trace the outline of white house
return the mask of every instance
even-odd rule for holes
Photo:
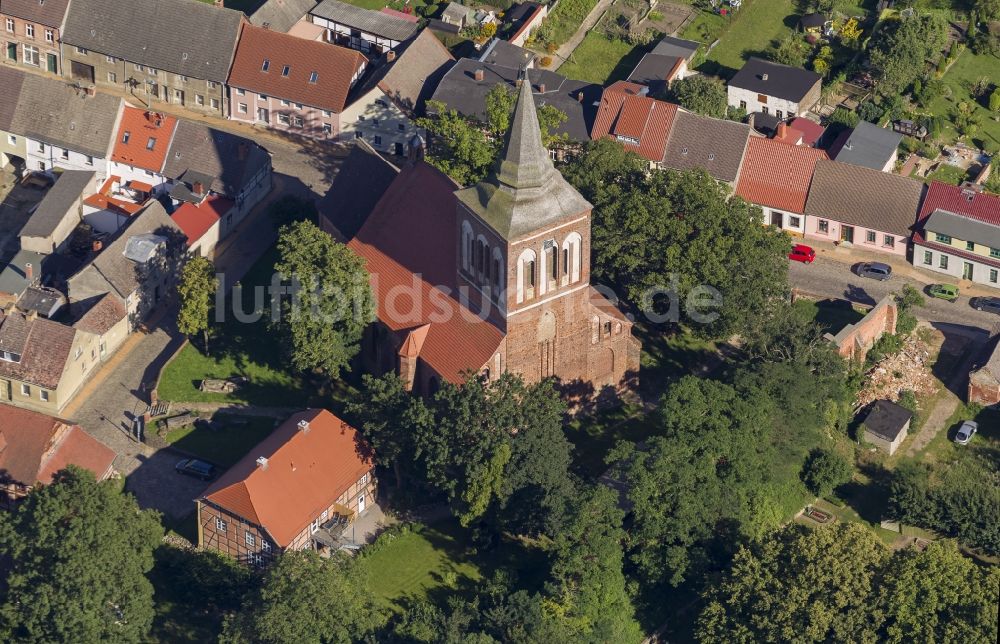
[[[751,57],[730,81],[727,90],[729,106],[743,109],[749,114],[759,112],[773,116],[780,120],[790,119],[812,109],[819,102],[821,89],[821,75],[799,68],[767,61],[756,57]]]

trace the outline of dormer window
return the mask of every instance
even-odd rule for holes
[[[318,72],[314,71],[312,71],[309,78],[309,82],[314,84],[318,82]]]
[[[148,141],[147,142],[146,149],[150,151],[154,149],[156,142],[156,138],[154,137],[149,137]]]
[[[281,73],[282,77],[288,77],[290,72],[290,66],[286,65],[284,65]]]
[[[128,130],[123,133],[122,139],[122,143],[124,144],[128,144],[131,134]]]
[[[3,361],[10,362],[19,363],[22,355],[6,351],[4,351],[0,353],[0,357]]]
[[[264,59],[262,65],[262,69],[261,67],[262,72],[268,72],[270,64],[270,63],[269,59]]]

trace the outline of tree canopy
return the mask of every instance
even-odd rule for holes
[[[202,332],[206,353],[208,348],[211,309],[218,282],[212,262],[200,254],[189,259],[183,267],[177,286],[180,303],[177,319],[178,330],[186,335],[192,336]]]
[[[671,83],[669,94],[673,101],[693,112],[715,118],[722,118],[726,117],[727,101],[727,91],[724,84],[718,79],[700,74],[677,80]]]
[[[873,36],[869,45],[870,63],[877,72],[878,82],[878,92],[883,96],[899,95],[923,73],[925,60],[938,58],[946,41],[946,24],[939,14],[925,14],[906,18],[886,21]]]

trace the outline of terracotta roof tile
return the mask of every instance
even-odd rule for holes
[[[115,454],[111,449],[87,434],[79,427],[41,413],[4,405],[0,407],[0,470],[16,481],[31,486],[39,482],[47,484],[51,482],[53,474],[71,463],[93,472],[100,480],[109,473]]]
[[[183,203],[180,207],[171,214],[171,218],[176,225],[187,238],[187,243],[189,247],[198,242],[204,234],[234,207],[235,202],[227,198],[212,195],[208,197],[199,205],[187,202]]]
[[[828,158],[824,151],[802,146],[789,145],[769,139],[752,137],[748,143],[739,180],[736,189],[737,195],[755,204],[798,213],[804,212],[811,180],[817,161]]]
[[[111,156],[112,160],[158,173],[162,171],[177,122],[176,118],[165,114],[153,112],[126,105],[119,127]]]
[[[826,131],[825,127],[803,117],[796,117],[789,122],[789,127],[802,132],[803,140],[803,144],[809,146],[814,146]]]
[[[48,389],[53,390],[57,388],[67,362],[76,332],[73,328],[44,318],[28,319],[20,310],[7,315],[0,311],[0,344],[7,350],[20,349],[21,358],[19,362],[0,360],[0,377],[23,381]]]
[[[960,187],[933,181],[930,185],[920,211],[920,221],[922,222],[936,210],[942,210],[972,218],[987,223],[1000,226],[1000,196],[984,192],[971,192]]]
[[[604,90],[592,131],[592,139],[607,137],[615,139],[626,148],[653,162],[663,162],[666,144],[677,110],[676,105],[653,99],[645,95],[645,88],[637,84],[624,81],[618,81]]]

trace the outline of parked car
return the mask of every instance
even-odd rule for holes
[[[969,420],[965,420],[962,424],[956,434],[954,441],[960,445],[967,445],[971,440],[973,436],[978,430],[978,425],[975,421]]]
[[[806,263],[811,263],[815,260],[816,254],[814,249],[806,245],[800,244],[796,244],[792,249],[788,256],[790,260]]]
[[[970,305],[977,310],[989,312],[1000,315],[1000,298],[994,297],[977,297],[970,300]]]
[[[215,475],[215,468],[212,464],[196,459],[183,459],[176,464],[175,469],[177,473],[199,478],[205,481],[211,480]]]
[[[957,301],[959,294],[959,290],[957,286],[949,284],[933,284],[928,287],[927,293],[932,297],[953,302]]]
[[[874,279],[881,281],[885,281],[890,279],[892,272],[892,267],[886,264],[878,262],[865,262],[858,267],[858,276]]]

